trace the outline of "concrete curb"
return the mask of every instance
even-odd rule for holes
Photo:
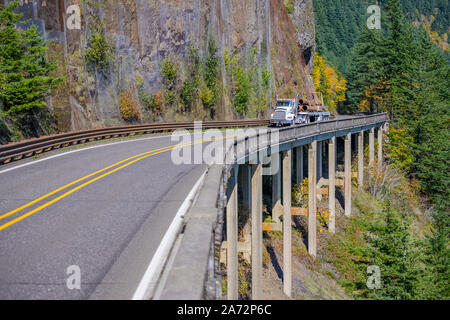
[[[206,298],[205,289],[205,284],[208,278],[208,268],[211,264],[211,258],[214,259],[214,255],[211,256],[211,251],[214,245],[215,234],[214,233],[221,208],[219,204],[220,192],[222,181],[223,166],[219,165],[210,166],[202,187],[195,202],[188,212],[181,242],[170,271],[161,296],[160,300],[198,300]]]

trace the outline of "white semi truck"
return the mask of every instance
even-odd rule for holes
[[[330,120],[330,112],[325,111],[325,107],[323,104],[323,98],[318,99],[319,94],[314,92],[313,91],[311,100],[303,99],[305,98],[299,99],[299,95],[294,99],[279,99],[277,94],[276,101],[276,106],[274,111],[271,116],[270,122],[271,126],[289,126],[291,125],[309,123],[319,121]]]

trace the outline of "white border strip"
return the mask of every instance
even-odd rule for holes
[[[150,298],[155,289],[163,268],[166,262],[175,241],[181,228],[186,213],[190,207],[196,195],[206,176],[207,170],[205,171],[196,183],[182,204],[165,234],[149,265],[136,290],[131,300],[142,300]]]

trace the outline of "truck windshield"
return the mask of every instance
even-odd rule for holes
[[[277,107],[289,107],[290,105],[290,101],[277,101]]]

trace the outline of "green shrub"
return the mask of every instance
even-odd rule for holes
[[[153,96],[148,94],[143,88],[140,88],[138,91],[138,97],[141,103],[146,110],[153,110],[153,106],[154,102],[153,100]]]
[[[165,102],[170,105],[173,105],[176,99],[175,88],[175,84],[178,72],[177,68],[174,62],[168,58],[164,58],[161,69],[161,73],[164,79],[165,84],[166,88],[165,93]]]
[[[102,23],[96,26],[92,26],[93,29],[90,32],[88,39],[88,47],[85,52],[85,58],[88,65],[91,70],[95,69],[103,71],[107,70],[114,58],[114,52],[115,48],[112,40],[107,38],[103,30],[102,31],[103,25]]]
[[[208,54],[206,57],[204,68],[204,73],[203,77],[206,85],[212,95],[208,103],[203,103],[210,109],[214,110],[217,101],[219,97],[219,87],[220,65],[219,58],[217,55],[218,49],[213,38],[211,37],[208,44]]]
[[[243,67],[239,65],[233,69],[233,75],[235,82],[235,92],[233,102],[235,107],[235,111],[242,115],[248,110],[248,104],[251,98],[252,93],[251,78]]]
[[[105,7],[105,3],[99,3],[98,1],[88,0],[82,0],[83,10],[83,17],[86,21],[87,29],[87,46],[84,55],[88,71],[93,72],[96,70],[105,72],[109,68],[114,60],[114,56],[115,46],[112,39],[108,38],[105,33],[104,26],[104,20],[99,18],[99,10]]]
[[[198,49],[194,47],[189,47],[188,56],[188,79],[183,82],[180,97],[184,105],[185,110],[189,111],[191,108],[193,103],[198,97],[200,81],[201,65],[201,60],[199,54]]]
[[[185,110],[190,110],[193,102],[197,96],[198,89],[198,83],[197,79],[190,79],[188,80],[183,82],[181,93],[180,97],[185,107]]]
[[[203,86],[200,90],[200,98],[203,104],[207,106],[211,104],[213,100],[213,93],[207,86]]]
[[[225,65],[225,69],[231,80],[232,98],[235,110],[238,114],[243,115],[247,113],[250,116],[256,116],[260,113],[264,112],[266,108],[268,100],[267,96],[270,90],[272,74],[271,74],[266,65],[260,73],[257,58],[258,52],[256,48],[252,48],[249,52],[249,56],[246,60],[244,57],[238,57],[237,53],[230,54],[226,49],[224,55]],[[253,106],[254,107],[249,110],[249,106]]]
[[[178,72],[174,62],[168,58],[165,58],[162,64],[161,73],[165,81],[166,87],[170,90],[173,88],[177,74]]]
[[[284,0],[284,2],[285,8],[288,14],[290,14],[294,13],[294,7],[293,0]]]

